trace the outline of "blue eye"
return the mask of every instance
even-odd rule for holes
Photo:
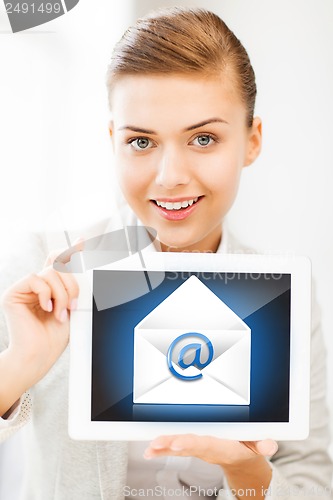
[[[205,147],[209,146],[212,142],[215,142],[213,137],[211,135],[207,134],[203,134],[196,137],[192,142],[196,144],[194,145],[198,145],[202,147]]]
[[[145,137],[138,137],[138,138],[130,140],[129,142],[134,149],[138,151],[141,151],[149,148],[152,147],[152,144],[151,140]]]

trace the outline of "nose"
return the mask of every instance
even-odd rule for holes
[[[163,151],[157,167],[156,180],[156,184],[167,189],[172,189],[180,185],[187,185],[190,181],[190,169],[184,157],[178,149],[174,148],[168,148],[167,150]]]

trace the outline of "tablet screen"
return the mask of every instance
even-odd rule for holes
[[[165,422],[289,422],[291,274],[256,273],[191,272],[165,271],[163,280],[158,280],[157,271],[121,270],[93,270],[93,302],[91,421]],[[96,297],[114,297],[122,295],[122,303],[100,308]],[[147,291],[142,293],[142,281],[147,281]],[[155,282],[158,286],[151,286]]]

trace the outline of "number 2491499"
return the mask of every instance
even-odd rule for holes
[[[20,14],[20,13],[25,14],[32,14],[36,13],[45,14],[43,13],[50,14],[52,13],[57,14],[61,13],[62,8],[60,3],[54,3],[46,2],[48,3],[40,2],[33,2],[31,3],[25,2],[21,3],[6,3],[5,6],[7,14],[11,14],[15,13]]]

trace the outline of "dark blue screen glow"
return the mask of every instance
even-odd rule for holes
[[[152,291],[135,299],[108,309],[98,311],[94,300],[93,307],[92,382],[92,405],[91,418],[95,421],[227,422],[289,422],[290,327],[290,297],[291,275],[285,274],[276,276],[271,274],[250,275],[241,272],[237,276],[226,273],[206,273],[194,272],[184,273],[166,272],[164,281]],[[250,384],[251,400],[249,405],[238,405],[139,404],[133,404],[133,379],[134,327],[174,291],[193,274],[201,281],[251,328],[251,373]],[[129,271],[95,270],[93,277],[94,296],[100,285],[100,279],[103,272],[103,291],[109,282],[109,293],[117,293],[117,285],[123,278],[125,282],[131,282],[130,296],[133,297],[136,279],[141,283],[142,271]],[[129,281],[127,273],[133,273]]]

